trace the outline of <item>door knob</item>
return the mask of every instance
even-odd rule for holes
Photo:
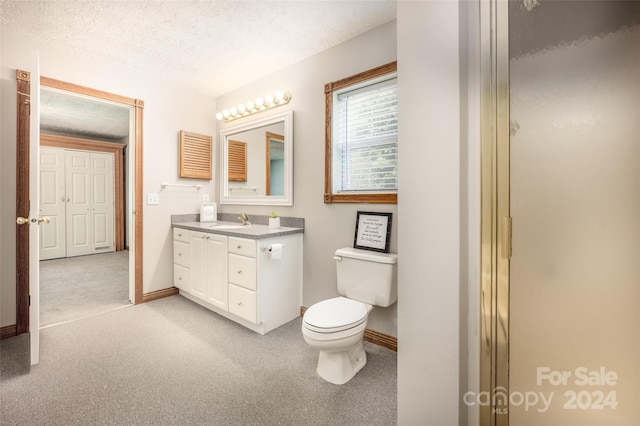
[[[44,216],[44,217],[36,219],[31,219],[23,217],[17,217],[16,222],[18,225],[22,225],[27,223],[30,221],[39,224],[44,222],[45,223],[50,223],[50,218],[46,216]]]

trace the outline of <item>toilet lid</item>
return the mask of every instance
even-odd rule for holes
[[[371,308],[371,305],[343,297],[338,297],[316,303],[307,310],[304,315],[304,322],[314,327],[324,329],[332,329],[332,331],[339,331],[336,329],[346,329],[357,325],[365,320]]]

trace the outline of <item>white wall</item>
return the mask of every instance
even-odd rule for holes
[[[478,209],[479,159],[477,78],[473,56],[478,50],[471,47],[471,73],[467,74],[467,41],[477,39],[477,2],[419,2],[399,1],[397,17],[398,34],[400,154],[399,175],[400,183],[398,212],[399,226],[398,244],[399,248],[398,369],[398,419],[400,425],[448,425],[471,424],[477,417],[462,405],[460,396],[477,383],[477,310],[469,305],[476,302],[479,283],[477,278],[479,213]]]
[[[145,293],[172,286],[172,251],[170,229],[170,214],[195,213],[199,211],[200,198],[204,192],[214,196],[214,182],[198,180],[203,186],[202,190],[168,188],[160,191],[161,182],[192,182],[178,179],[178,134],[181,129],[203,134],[215,135],[216,100],[157,78],[147,73],[121,69],[115,66],[59,51],[51,47],[37,44],[2,33],[2,67],[1,71],[2,103],[2,234],[2,269],[0,326],[15,324],[15,202],[15,69],[28,69],[31,49],[39,51],[41,75],[145,101],[144,116],[144,196],[150,192],[160,192],[160,206],[144,206],[143,235],[144,240],[143,289]]]
[[[280,89],[292,93],[292,99],[288,106],[294,110],[293,124],[294,168],[294,205],[290,207],[277,207],[281,216],[305,217],[304,250],[304,277],[303,304],[307,307],[318,301],[337,296],[334,253],[337,248],[353,245],[357,210],[388,212],[393,212],[391,251],[398,252],[397,239],[398,226],[397,205],[342,204],[324,204],[324,105],[324,84],[343,78],[392,61],[396,60],[396,22],[391,22],[267,77],[218,98],[219,109],[227,108]],[[387,308],[376,307],[371,314],[368,327],[377,331],[397,336],[397,304]],[[250,214],[265,214],[274,209],[267,206],[246,206],[220,205],[219,212],[233,213],[243,211]],[[235,124],[219,124],[219,129]],[[403,262],[401,254],[398,262]]]

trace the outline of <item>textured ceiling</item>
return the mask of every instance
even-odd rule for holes
[[[41,88],[40,99],[40,127],[43,132],[65,134],[72,134],[83,137],[103,139],[119,141],[128,137],[130,129],[130,108],[113,104],[47,88]]]
[[[396,0],[257,1],[253,0],[165,1],[87,0],[0,0],[2,32],[12,34],[85,57],[131,70],[136,70],[191,87],[215,97],[219,96],[313,55],[394,19],[396,15]],[[128,136],[128,109],[53,92],[41,93],[41,128],[46,131],[60,132],[114,140]]]
[[[188,85],[216,97],[329,48],[396,18],[396,0],[354,1],[300,1],[239,1],[214,0],[204,1],[145,1],[109,0],[87,1],[49,0],[45,1],[1,0],[2,31],[129,69],[137,69]]]

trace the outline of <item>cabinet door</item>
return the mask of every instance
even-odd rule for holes
[[[252,257],[256,258],[256,240],[244,239],[246,238],[229,237],[229,253],[232,253],[244,256]]]
[[[174,241],[178,241],[186,243],[190,243],[190,231],[185,229],[179,228],[173,228],[173,233]]]
[[[256,284],[256,260],[253,258],[233,254],[229,252],[229,282],[255,291],[257,287]]]
[[[212,234],[207,234],[206,240],[207,252],[207,302],[217,307],[226,311],[228,310],[227,256],[227,236]]]
[[[191,283],[189,291],[193,295],[206,301],[207,275],[207,262],[208,264],[206,238],[207,234],[200,232],[190,231],[191,263]]]
[[[177,264],[174,264],[174,286],[181,290],[190,291],[191,287],[190,280],[191,276],[191,272],[189,268],[186,268]]]
[[[177,264],[186,268],[191,268],[190,250],[191,251],[190,245],[191,244],[175,240],[173,244],[174,250],[174,264]]]
[[[231,284],[229,284],[229,312],[230,312],[252,323],[257,324],[257,311],[256,292]]]

